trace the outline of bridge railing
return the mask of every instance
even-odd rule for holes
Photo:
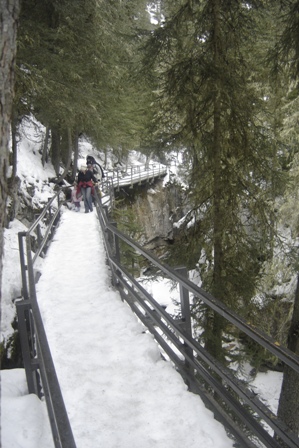
[[[228,321],[283,362],[299,373],[299,357],[289,350],[279,345],[267,335],[249,325],[244,320],[218,300],[197,286],[187,278],[187,274],[184,268],[174,269],[164,264],[156,257],[118,229],[116,223],[109,220],[108,208],[101,205],[97,199],[97,212],[104,237],[104,242],[111,271],[113,284],[118,288],[122,298],[154,336],[161,348],[163,355],[172,361],[187,383],[190,390],[200,395],[206,404],[233,435],[242,447],[258,447],[263,446],[271,448],[289,447],[294,448],[299,446],[299,439],[259,398],[256,394],[237,378],[233,371],[229,369],[213,358],[193,336],[190,312],[189,295],[192,295]],[[131,274],[124,266],[123,253],[128,251],[125,247],[130,249],[137,258],[141,256],[156,269],[160,271],[163,275],[179,285],[181,300],[181,320],[171,317]],[[282,446],[277,438],[283,442]]]
[[[133,187],[134,184],[140,184],[143,182],[149,182],[157,178],[165,176],[167,173],[167,167],[159,163],[148,163],[150,164],[132,166],[125,170],[119,168],[109,171],[108,175],[102,181],[102,185],[105,186],[107,185],[107,191],[110,186],[118,190],[122,187],[127,186]]]
[[[55,194],[46,207],[27,232],[18,232],[22,283],[22,293],[23,299],[16,302],[18,325],[23,359],[29,393],[33,393],[41,397],[45,397],[55,448],[77,448],[75,443],[60,388],[37,301],[35,285],[38,273],[36,266],[37,259],[45,253],[60,219],[60,210],[63,203],[60,197],[61,190]]]
[[[36,266],[38,257],[43,257],[52,239],[56,227],[60,218],[60,209],[63,204],[60,198],[61,189],[51,200],[27,232],[18,232],[22,284],[22,300],[16,301],[18,324],[23,359],[29,393],[33,393],[41,397],[45,397],[55,448],[75,448],[76,446],[68,418],[52,358],[37,301],[35,285],[40,274]],[[114,197],[113,190],[122,186],[131,185],[135,183],[153,179],[166,174],[166,167],[158,164],[145,167],[133,167],[129,169],[130,173],[125,176],[116,169],[116,177],[109,177],[103,181],[107,193],[104,199],[112,207]]]
[[[299,440],[255,394],[228,369],[210,355],[193,335],[190,311],[189,296],[191,294],[231,323],[298,373],[299,369],[299,357],[285,348],[276,344],[271,338],[250,325],[223,304],[190,281],[185,268],[172,269],[118,229],[116,223],[109,221],[108,207],[103,207],[96,192],[96,209],[103,232],[104,242],[111,271],[113,284],[119,291],[123,299],[154,336],[160,346],[163,356],[171,360],[179,371],[192,392],[198,393],[206,404],[234,437],[242,447],[298,448]],[[17,309],[23,356],[29,392],[45,397],[55,445],[56,448],[72,448],[76,447],[52,359],[36,297],[34,264],[38,256],[45,251],[54,229],[59,219],[61,203],[58,192],[37,220],[27,232],[20,232],[19,237],[24,299],[17,302]],[[179,285],[181,301],[181,319],[173,319],[131,274],[126,267],[123,259],[124,246],[129,247],[136,257],[142,257],[163,275]],[[271,430],[282,441],[283,445],[272,435]],[[32,256],[33,244],[36,249]]]

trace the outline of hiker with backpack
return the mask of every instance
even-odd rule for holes
[[[93,211],[92,198],[92,188],[94,188],[94,184],[97,184],[98,181],[91,170],[86,167],[87,166],[82,165],[80,169],[80,171],[78,175],[78,185],[80,188],[83,197],[85,210],[85,214]]]
[[[88,155],[87,157],[86,155],[86,164],[89,168],[92,167],[93,171],[94,174],[100,176],[100,180],[99,178],[100,182],[105,176],[103,169],[99,163],[97,162],[96,161],[93,156]],[[99,169],[97,168],[98,166],[99,168]]]

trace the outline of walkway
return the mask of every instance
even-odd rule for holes
[[[76,442],[78,448],[210,448],[230,448],[234,445],[227,437],[223,428],[204,407],[199,397],[188,392],[180,376],[169,363],[162,360],[154,340],[111,287],[108,268],[105,262],[105,253],[95,211],[86,215],[82,208],[80,213],[64,210],[55,238],[42,265],[42,275],[37,285],[37,296],[57,373]]]
[[[138,165],[129,167],[126,174],[122,174],[121,170],[117,169],[112,171],[108,173],[107,177],[102,181],[103,185],[108,180],[113,186],[115,188],[119,189],[120,187],[131,186],[131,187],[135,184],[139,183],[146,181],[151,181],[157,178],[161,178],[167,174],[167,167],[159,163],[152,163],[148,165]]]

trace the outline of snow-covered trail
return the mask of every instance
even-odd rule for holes
[[[63,211],[61,221],[42,266],[42,275],[37,285],[37,296],[57,374],[76,442],[78,448],[180,448],[184,447],[195,448],[203,447],[228,448],[234,446],[222,427],[205,407],[199,397],[189,392],[180,376],[170,364],[162,360],[157,346],[152,336],[148,334],[126,304],[121,301],[120,296],[111,286],[102,237],[95,210],[86,215],[81,207],[81,213],[76,213],[67,209]]]

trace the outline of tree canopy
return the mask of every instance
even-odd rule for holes
[[[262,323],[253,300],[265,285],[266,272],[275,277],[275,248],[280,247],[285,265],[294,273],[298,264],[298,256],[281,242],[279,231],[284,217],[288,217],[293,234],[298,233],[298,208],[297,203],[298,177],[298,75],[299,65],[298,0],[197,0],[157,0],[149,3],[144,0],[46,0],[42,2],[28,0],[22,3],[19,25],[15,95],[13,113],[15,130],[19,119],[32,114],[48,128],[51,138],[51,157],[58,176],[62,163],[67,174],[73,154],[76,172],[76,140],[82,132],[103,149],[110,147],[121,154],[134,147],[162,158],[168,151],[179,150],[183,153],[185,177],[191,217],[196,218],[192,236],[184,250],[185,260],[199,260],[203,287],[246,318]],[[207,349],[219,359],[227,361],[223,348],[223,335],[230,330],[221,318],[195,302],[194,311],[204,329],[202,336]],[[273,294],[269,292],[268,299],[274,317]],[[266,331],[278,333],[270,324]],[[149,9],[155,22],[150,22]],[[286,339],[287,331],[280,337]]]
[[[62,133],[68,128],[77,133],[84,133],[95,140],[99,146],[135,145],[140,139],[139,135],[142,122],[140,111],[145,106],[140,99],[140,83],[133,82],[135,66],[138,56],[138,49],[142,36],[138,36],[138,27],[149,26],[149,17],[146,11],[146,2],[142,0],[97,2],[93,0],[53,1],[38,2],[31,0],[22,3],[18,40],[15,112],[16,117],[33,114],[45,125]]]

